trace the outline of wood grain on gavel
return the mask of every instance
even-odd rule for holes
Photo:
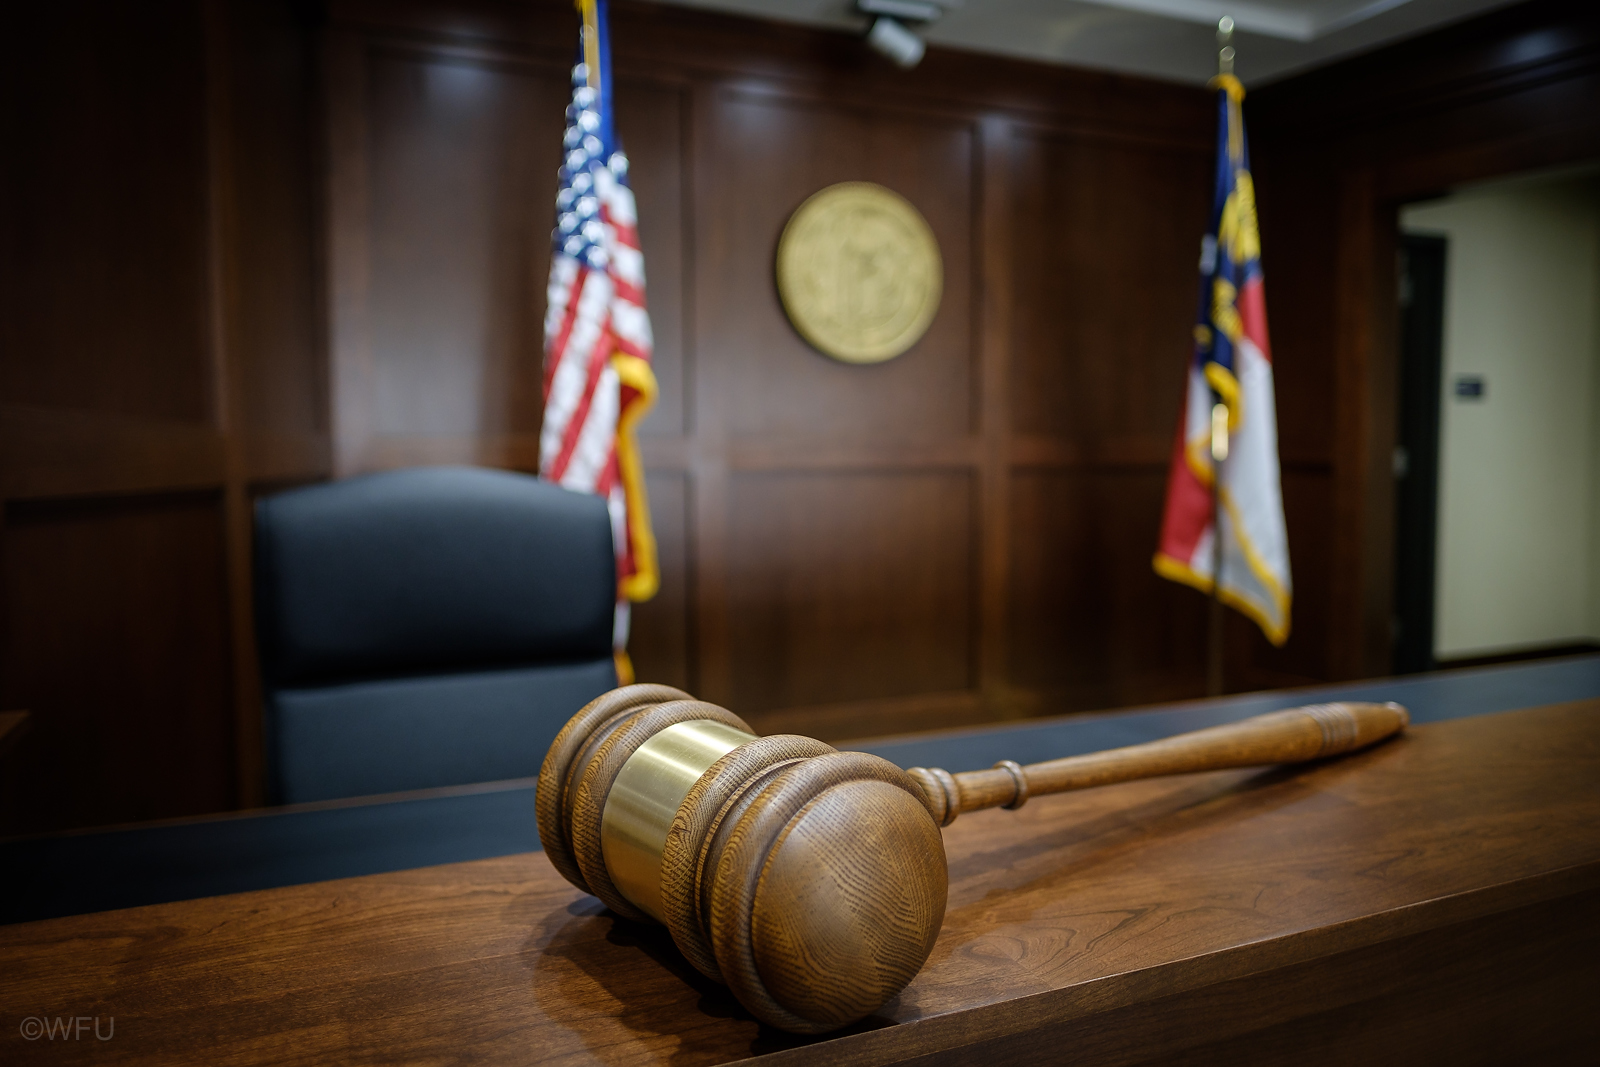
[[[664,923],[686,958],[705,975],[726,984],[755,1017],[796,1033],[823,1033],[862,1018],[895,996],[926,962],[944,916],[948,876],[940,829],[961,813],[992,807],[1020,807],[1029,797],[1146,777],[1317,759],[1352,751],[1400,731],[1409,719],[1397,704],[1326,704],[1281,711],[1156,742],[1024,767],[1008,760],[987,771],[902,770],[885,760],[795,735],[758,736],[733,713],[665,686],[635,685],[605,693],[576,714],[554,741],[542,767],[536,796],[540,835],[551,862],[564,877],[626,918]]]

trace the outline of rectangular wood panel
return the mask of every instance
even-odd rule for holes
[[[229,115],[232,134],[232,225],[237,267],[230,339],[237,357],[242,421],[252,436],[289,435],[323,441],[328,433],[328,388],[318,291],[323,282],[316,239],[316,101],[314,95],[315,49],[304,16],[284,5],[245,3],[229,7]],[[326,454],[274,465],[266,455],[250,470],[281,478],[288,467],[298,474],[325,473]]]
[[[972,476],[957,472],[931,473],[741,474],[732,479],[727,557],[734,711],[755,714],[775,709],[972,688],[975,683],[975,503]]]
[[[75,3],[32,5],[7,12],[7,36],[16,46],[0,77],[0,135],[6,163],[0,169],[0,326],[0,401],[44,407],[79,408],[128,417],[204,423],[213,413],[207,343],[205,59],[198,5],[180,0],[160,0],[134,6]]]
[[[221,508],[218,493],[128,499],[15,503],[6,507],[4,548],[5,632],[3,707],[32,710],[31,729],[0,775],[0,834],[40,831],[87,824],[167,817],[222,809],[233,802],[233,741]]]
[[[1203,691],[1207,604],[1202,594],[1156,576],[1150,565],[1157,541],[1166,477],[1164,466],[1138,468],[1020,471],[1012,478],[1013,577],[1010,589],[1011,681],[1028,695],[1027,711],[1049,713],[1126,705],[1194,696]]]
[[[710,313],[699,323],[706,360],[703,373],[724,375],[729,433],[739,437],[769,436],[933,439],[967,434],[974,424],[973,282],[975,137],[970,124],[890,112],[725,91],[717,96],[709,135],[718,163],[704,178],[709,186],[706,259],[701,275]],[[905,197],[926,218],[938,242],[945,272],[940,307],[923,339],[891,362],[870,366],[846,365],[819,354],[791,327],[780,304],[773,275],[778,239],[791,214],[812,194],[843,181],[872,181]]]
[[[561,72],[465,60],[453,55],[377,47],[366,55],[370,193],[370,308],[373,426],[378,437],[467,438],[537,430],[542,408],[542,303],[535,296],[548,270],[548,233],[568,85]]]
[[[1022,434],[1059,436],[1092,444],[1125,438],[1171,440],[1191,347],[1198,278],[1197,263],[1210,200],[1209,156],[1182,145],[1165,146],[1020,131],[1013,152],[1012,429]]]

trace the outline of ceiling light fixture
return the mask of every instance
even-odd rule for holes
[[[938,20],[947,9],[960,5],[961,0],[856,0],[856,11],[873,19],[867,35],[867,44],[903,68],[914,68],[923,58],[926,46],[922,38],[906,24],[913,23],[924,26]]]

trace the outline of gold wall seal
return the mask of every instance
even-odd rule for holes
[[[785,311],[798,332],[821,352],[852,364],[881,362],[903,353],[923,335],[937,310],[942,292],[942,264],[936,239],[926,221],[907,200],[882,186],[864,182],[846,182],[827,187],[808,198],[792,215],[779,240],[776,270],[778,289]]]

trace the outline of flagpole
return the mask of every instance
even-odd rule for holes
[[[1213,405],[1211,416],[1212,502],[1212,560],[1207,652],[1207,696],[1222,696],[1224,691],[1224,646],[1225,614],[1221,597],[1223,560],[1221,493],[1224,467],[1228,454],[1228,412],[1225,404],[1219,402]],[[1218,75],[1232,74],[1235,51],[1231,44],[1234,23],[1231,17],[1223,16],[1218,23]]]

